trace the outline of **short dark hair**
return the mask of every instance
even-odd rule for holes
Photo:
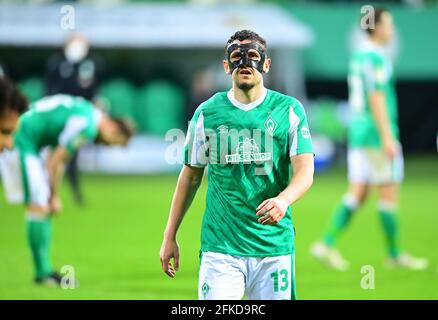
[[[8,78],[4,77],[0,77],[0,115],[4,113],[7,109],[18,112],[20,114],[24,113],[28,108],[28,102],[26,97],[22,93],[18,87]]]
[[[133,136],[135,132],[135,128],[134,124],[130,120],[122,118],[112,118],[112,119],[116,124],[120,131],[128,140]]]
[[[135,131],[135,129],[134,124],[130,121],[126,119],[118,118],[113,119],[113,120],[117,125],[118,126],[121,133],[129,139],[130,138],[134,135]]]
[[[375,7],[374,10],[374,28],[367,28],[364,30],[368,33],[366,34],[372,35],[375,31],[375,26],[381,22],[383,14],[385,13],[389,13],[389,10],[383,7]]]
[[[225,51],[227,50],[228,46],[232,43],[237,40],[239,41],[250,40],[256,42],[258,42],[263,47],[266,52],[267,48],[267,44],[265,39],[263,38],[258,34],[250,30],[245,29],[235,32],[229,39],[225,47]]]
[[[117,127],[120,133],[125,137],[127,141],[134,135],[135,131],[135,126],[131,120],[124,118],[117,118],[109,116],[109,118]],[[95,143],[100,144],[106,145],[107,143],[103,138],[101,133],[100,130],[94,141]]]

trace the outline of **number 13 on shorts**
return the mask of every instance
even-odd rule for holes
[[[270,268],[270,284],[269,288],[265,288],[265,290],[270,291],[273,299],[292,300],[296,300],[295,273],[295,267],[294,254],[290,255],[281,257],[277,264],[274,268]],[[290,260],[286,262],[286,256]]]
[[[290,284],[289,283],[288,275],[289,273],[287,269],[282,269],[282,270],[271,273],[271,277],[273,280],[273,287],[274,292],[279,292],[279,290],[284,291],[286,291],[289,287]],[[279,286],[279,275],[280,273],[281,281],[281,286]]]

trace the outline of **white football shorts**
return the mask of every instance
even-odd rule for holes
[[[0,165],[3,183],[6,194],[6,198],[9,203],[23,203],[31,205],[42,206],[48,205],[50,197],[50,189],[48,175],[43,160],[40,156],[25,152],[20,152],[16,150],[2,152],[0,156]]]
[[[402,182],[404,174],[404,162],[402,153],[400,152],[398,156],[391,160],[383,153],[381,149],[371,148],[353,148],[348,150],[348,175],[349,181],[353,183],[374,184],[376,185],[388,183],[398,183]]]
[[[296,300],[295,277],[295,258],[294,254],[280,256],[266,257],[244,257],[214,252],[203,252],[201,255],[201,261],[199,273],[198,292],[198,298],[201,300],[241,300],[245,295],[248,300]]]

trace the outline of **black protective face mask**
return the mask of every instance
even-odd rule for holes
[[[0,129],[0,133],[3,135],[7,136],[12,135],[13,131],[14,130],[6,129]]]
[[[241,67],[249,67],[253,68],[257,70],[261,73],[263,73],[263,67],[266,57],[266,53],[264,49],[261,45],[256,42],[245,44],[240,44],[236,43],[231,45],[227,48],[227,59],[229,64],[231,75],[235,69]],[[253,50],[252,49],[257,51],[260,55],[260,60],[254,60],[249,57],[249,50]],[[239,50],[240,54],[240,59],[236,61],[232,62],[230,59],[231,53],[236,50]]]

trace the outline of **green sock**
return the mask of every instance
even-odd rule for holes
[[[398,217],[395,209],[393,205],[389,205],[381,203],[379,207],[379,213],[381,221],[384,231],[388,247],[389,254],[393,258],[397,258],[400,254],[398,242]]]
[[[32,254],[36,275],[37,278],[42,278],[52,273],[53,271],[50,261],[49,257],[52,234],[51,217],[47,217],[41,218],[31,214],[27,214],[27,235],[28,241]]]
[[[334,212],[329,229],[327,231],[324,237],[324,243],[329,246],[333,246],[340,232],[344,230],[351,218],[352,214],[357,208],[357,202],[351,195],[347,195],[343,200],[337,207]]]

